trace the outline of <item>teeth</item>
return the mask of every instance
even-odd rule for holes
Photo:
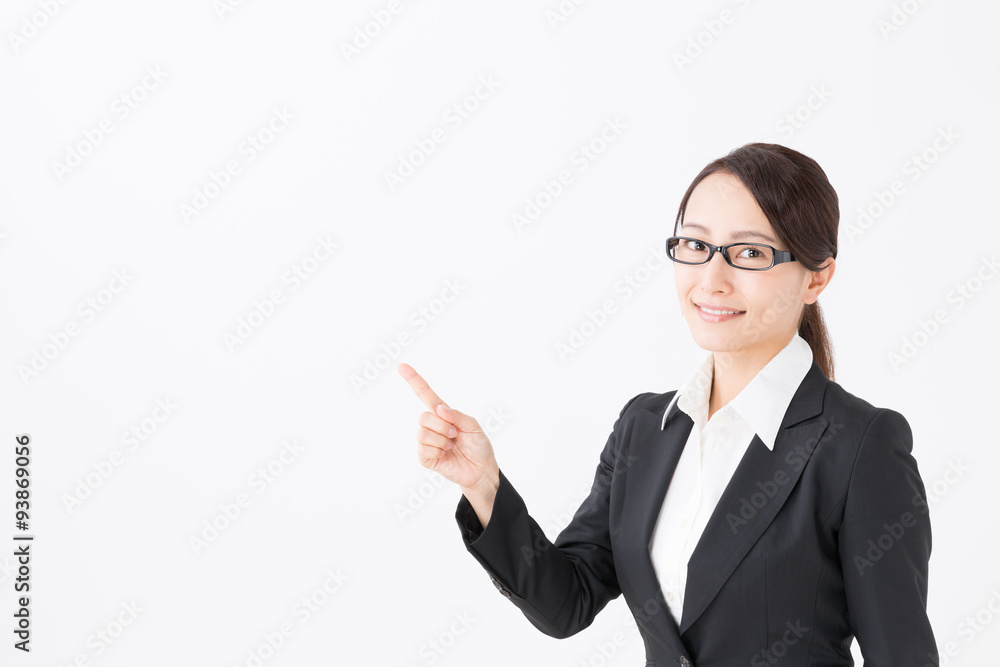
[[[703,311],[712,314],[716,315],[731,314],[736,314],[741,311],[719,310],[714,310],[706,308],[702,306],[699,306]]]

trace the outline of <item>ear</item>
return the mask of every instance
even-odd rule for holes
[[[806,285],[806,290],[803,296],[803,303],[810,304],[815,303],[821,292],[826,288],[833,276],[835,271],[836,262],[833,257],[828,257],[822,265],[822,269],[818,271],[812,271],[808,272],[808,281]]]

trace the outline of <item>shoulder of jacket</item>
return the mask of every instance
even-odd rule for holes
[[[677,390],[672,390],[664,393],[648,392],[643,392],[632,397],[625,405],[622,411],[623,418],[627,414],[633,414],[640,410],[644,410],[658,414],[663,414]]]
[[[870,424],[879,414],[886,413],[902,416],[899,412],[891,408],[878,406],[848,391],[835,381],[829,381],[825,395],[824,406],[824,411],[833,410],[842,411],[853,415],[859,420]]]
[[[846,433],[854,436],[853,440],[859,449],[877,420],[885,428],[887,421],[898,429],[909,430],[909,425],[904,415],[892,408],[876,406],[870,402],[849,392],[836,382],[829,381],[824,398],[823,412],[834,422],[846,423],[848,427]]]

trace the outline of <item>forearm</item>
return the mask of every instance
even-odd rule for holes
[[[620,593],[607,544],[608,536],[604,530],[591,536],[597,544],[569,543],[557,548],[529,514],[523,500],[506,478],[501,477],[491,515],[492,521],[488,528],[479,527],[471,503],[466,496],[460,500],[456,515],[469,551],[491,575],[492,582],[503,596],[515,604],[538,629],[553,637],[567,637],[587,627],[608,601]],[[605,508],[596,510],[595,516],[607,516]],[[569,533],[579,533],[570,522]]]
[[[486,476],[476,487],[461,487],[461,491],[471,505],[484,530],[491,517],[497,490],[499,486],[499,469]]]

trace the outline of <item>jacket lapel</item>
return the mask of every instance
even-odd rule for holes
[[[828,380],[814,361],[790,403],[777,434],[773,452],[755,435],[734,473],[696,546],[689,563],[680,633],[686,632],[704,611],[780,510],[797,482],[806,463],[830,424],[827,420],[809,420],[822,412],[823,397]],[[690,429],[668,423],[667,432],[674,428],[686,435]]]
[[[622,573],[629,581],[637,596],[642,598],[642,609],[637,610],[637,620],[649,626],[649,633],[673,652],[688,655],[665,601],[650,558],[649,543],[668,486],[693,423],[689,416],[679,411],[667,429],[660,430],[662,414],[640,409],[633,426],[628,456],[630,461],[627,471],[619,539],[623,549],[629,549],[629,565]]]

